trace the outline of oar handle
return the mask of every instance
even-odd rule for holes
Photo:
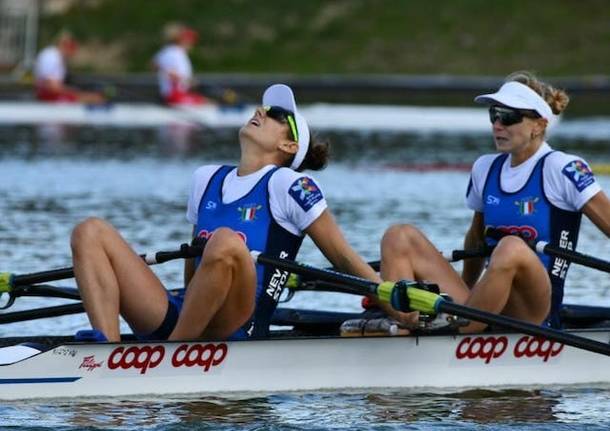
[[[449,262],[456,262],[467,259],[488,257],[491,253],[491,247],[484,247],[477,249],[472,249],[456,250],[441,252],[442,256]]]
[[[588,255],[578,252],[562,248],[552,245],[545,241],[535,241],[524,238],[521,236],[490,227],[485,228],[485,235],[495,240],[499,240],[506,236],[513,235],[518,236],[523,239],[530,248],[539,253],[551,256],[565,259],[573,263],[610,273],[610,262]]]

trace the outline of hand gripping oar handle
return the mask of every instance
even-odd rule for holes
[[[518,236],[523,239],[530,248],[537,252],[564,259],[576,264],[578,264],[610,273],[610,262],[598,258],[574,251],[554,246],[545,241],[539,241],[529,240],[519,235],[506,232],[495,228],[487,227],[485,230],[485,235],[492,239],[499,240],[506,236],[513,235]]]

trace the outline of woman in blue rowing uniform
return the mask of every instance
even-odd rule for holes
[[[159,280],[112,226],[97,218],[87,219],[74,229],[71,242],[76,280],[92,327],[113,342],[120,339],[119,314],[125,319],[139,338],[146,339],[241,339],[265,336],[288,274],[273,268],[254,264],[250,251],[254,249],[279,258],[294,259],[306,233],[330,261],[340,270],[377,281],[377,275],[346,242],[329,209],[320,187],[312,177],[301,173],[305,169],[321,169],[327,162],[328,145],[312,141],[306,120],[298,111],[293,93],[287,85],[277,84],[265,90],[262,107],[257,108],[252,118],[239,131],[241,158],[238,166],[205,165],[195,171],[188,203],[187,219],[194,227],[194,236],[208,239],[201,258],[187,260],[185,266],[185,290],[178,296],[169,295]]]
[[[560,326],[559,311],[563,296],[563,288],[569,262],[533,252],[518,236],[505,237],[497,243],[483,237],[487,226],[513,233],[517,233],[531,240],[542,240],[559,247],[572,250],[576,248],[582,212],[604,233],[610,237],[610,201],[600,187],[586,162],[579,157],[553,150],[545,140],[546,131],[557,121],[557,117],[567,106],[569,99],[565,92],[540,81],[529,72],[517,72],[507,77],[506,81],[497,92],[476,97],[475,102],[488,105],[494,142],[499,153],[482,156],[474,163],[466,195],[467,206],[475,212],[465,239],[465,249],[479,248],[485,243],[495,246],[485,271],[483,259],[466,259],[461,278],[418,229],[408,225],[392,226],[382,239],[382,275],[386,279],[413,278],[434,281],[458,302],[491,312],[503,314],[537,324]],[[471,332],[485,329],[485,324],[473,322],[462,331]]]

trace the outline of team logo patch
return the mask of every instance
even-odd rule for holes
[[[243,222],[247,222],[255,220],[256,218],[257,213],[262,207],[261,205],[253,204],[249,204],[251,205],[240,207],[239,206],[237,210],[238,210],[240,214],[240,220]]]
[[[579,192],[581,192],[590,185],[595,182],[594,176],[591,170],[588,165],[584,162],[580,160],[574,160],[568,164],[563,168],[562,172],[576,187]]]
[[[307,177],[301,177],[292,184],[289,190],[290,195],[299,205],[304,211],[308,211],[310,209],[318,202],[324,198],[319,188],[311,178]]]
[[[538,197],[533,198],[529,197],[514,202],[518,207],[519,214],[523,216],[526,215],[532,215],[535,211],[535,204],[539,201]]]

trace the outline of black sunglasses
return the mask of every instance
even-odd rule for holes
[[[491,106],[489,109],[489,119],[492,124],[498,121],[505,126],[509,126],[520,123],[522,122],[524,117],[535,119],[541,117],[538,113],[534,111],[520,110],[512,108],[497,106]]]
[[[278,106],[265,106],[264,108],[268,117],[273,119],[283,124],[288,124],[293,138],[295,142],[298,142],[298,131],[296,125],[295,117],[293,112]]]

